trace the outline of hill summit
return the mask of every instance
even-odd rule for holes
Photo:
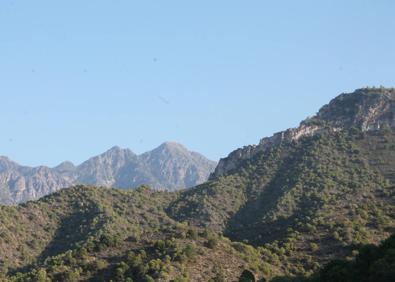
[[[343,93],[321,108],[317,114],[312,117],[306,119],[300,123],[299,127],[290,129],[277,133],[270,137],[266,137],[261,140],[258,145],[246,146],[231,153],[227,158],[221,159],[212,177],[213,178],[226,174],[237,166],[237,163],[241,160],[249,159],[257,153],[261,152],[285,142],[296,141],[302,137],[311,136],[324,131],[330,130],[334,132],[353,128],[357,128],[363,131],[371,131],[378,130],[382,127],[395,128],[395,88],[363,88],[357,90],[352,93]]]

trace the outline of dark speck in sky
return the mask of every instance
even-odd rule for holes
[[[170,101],[167,99],[161,96],[157,96],[162,102],[166,104],[170,104]]]

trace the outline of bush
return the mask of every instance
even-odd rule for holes
[[[191,259],[195,257],[196,255],[196,249],[194,245],[190,244],[189,244],[184,248],[183,252],[188,259]]]
[[[218,239],[214,237],[210,238],[209,238],[206,244],[207,247],[211,249],[214,249],[218,244]]]
[[[197,234],[196,230],[192,229],[189,229],[187,233],[187,238],[189,238],[195,240],[198,238],[198,232]]]
[[[254,282],[256,281],[255,276],[252,272],[248,270],[244,270],[239,279],[239,282]]]
[[[311,251],[314,252],[318,251],[319,250],[319,246],[315,243],[311,243],[310,246]]]

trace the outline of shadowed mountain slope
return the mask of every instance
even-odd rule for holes
[[[395,111],[394,89],[362,89],[350,94],[343,94],[321,109],[317,115],[302,122],[300,127],[281,132],[269,138],[265,138],[256,146],[248,146],[231,153],[228,158],[221,160],[215,172],[207,183],[182,193],[178,199],[170,205],[168,211],[176,220],[187,221],[194,225],[207,227],[223,233],[232,240],[248,242],[256,246],[264,246],[277,254],[284,265],[284,270],[294,274],[312,270],[333,258],[344,256],[358,244],[376,243],[390,235],[395,229],[394,169],[395,165],[395,135],[393,117]]]

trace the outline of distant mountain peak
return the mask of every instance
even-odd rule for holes
[[[122,159],[129,158],[136,158],[137,156],[135,153],[128,148],[122,148],[119,146],[114,146],[109,149],[103,153],[92,158],[89,160],[94,160],[103,159],[101,160],[107,159],[108,161],[112,160],[113,161],[121,161]]]
[[[7,157],[5,156],[4,156],[0,156],[0,171],[12,168],[14,168],[18,165]]]
[[[68,161],[64,162],[53,168],[43,167],[32,168],[20,166],[5,157],[0,157],[0,203],[14,203],[37,198],[62,188],[77,184],[86,184],[122,188],[132,188],[148,183],[153,189],[172,190],[191,187],[202,183],[207,180],[209,175],[215,168],[216,162],[211,161],[201,155],[189,151],[182,145],[176,142],[165,142],[155,149],[138,156],[129,149],[115,146],[101,154],[93,157],[77,166]]]
[[[9,157],[5,156],[0,156],[0,161],[9,162],[13,162]]]
[[[186,149],[184,145],[181,144],[174,141],[165,141],[167,142],[163,142],[159,147],[171,147],[184,148]]]
[[[181,151],[184,152],[189,152],[187,148],[181,144],[176,142],[171,141],[167,141],[163,143],[155,149],[150,152],[159,151],[179,152]]]
[[[124,149],[119,146],[114,146],[112,147],[105,152],[106,153],[117,153],[125,151],[127,151],[130,149]]]
[[[58,166],[54,167],[60,169],[67,168],[74,168],[75,166],[73,162],[69,161],[65,161],[61,163]]]

